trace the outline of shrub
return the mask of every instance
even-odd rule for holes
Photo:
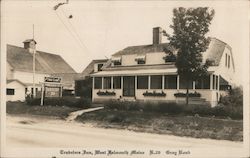
[[[183,109],[184,113],[193,115],[198,114],[202,116],[205,116],[212,115],[211,110],[212,109],[211,106],[207,105],[183,105],[184,109],[184,111]]]
[[[91,100],[86,98],[77,98],[70,96],[66,96],[68,97],[63,97],[49,98],[45,98],[44,101],[44,105],[57,106],[63,106],[74,107],[85,108],[89,108],[91,105]],[[40,105],[41,101],[41,98],[26,98],[26,103],[29,105]]]
[[[214,109],[215,114],[219,115],[223,115],[224,112],[224,116],[228,116],[232,118],[243,119],[243,91],[241,87],[237,87],[230,90],[229,89],[229,94],[220,98],[219,107]]]
[[[104,106],[109,109],[121,110],[132,111],[139,111],[141,108],[140,103],[136,101],[137,102],[127,101],[123,101],[111,100],[109,101],[104,103]]]
[[[182,106],[175,103],[176,102],[171,102],[169,103],[160,103],[156,105],[157,107],[157,111],[161,113],[176,114],[182,113],[183,112],[183,108]]]
[[[226,106],[241,107],[243,106],[243,91],[241,87],[238,87],[234,88],[230,90],[229,89],[229,94],[220,98],[220,103]]]
[[[26,97],[26,103],[29,105],[40,105],[41,101],[41,99],[39,98]]]
[[[195,105],[177,104],[174,102],[140,102],[136,101],[134,102],[124,101],[112,100],[105,103],[104,102],[105,108],[114,110],[125,111],[139,111],[150,112],[165,113],[174,115],[183,114],[188,115],[211,116],[224,117],[229,117],[235,119],[242,119],[243,117],[243,112],[242,107],[240,107],[226,106],[222,104],[218,106],[214,107],[212,107],[208,104],[202,105]]]

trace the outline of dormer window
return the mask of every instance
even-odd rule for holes
[[[110,60],[112,61],[112,65],[115,66],[117,65],[121,65],[121,57],[114,57]]]
[[[145,55],[141,56],[137,56],[135,59],[136,62],[137,60],[137,64],[145,64]]]
[[[101,69],[103,66],[103,64],[99,64],[97,65],[98,71],[102,71],[102,69]]]
[[[175,62],[176,60],[176,55],[171,52],[167,53],[165,57],[162,58],[164,59],[166,63],[169,62]]]

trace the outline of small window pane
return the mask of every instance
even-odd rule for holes
[[[148,76],[137,76],[137,89],[148,89]]]
[[[7,89],[6,92],[7,95],[15,95],[15,90],[13,89]]]
[[[121,89],[121,77],[119,76],[115,76],[117,77],[113,77],[113,88],[116,89]]]
[[[111,77],[104,77],[104,89],[111,89]]]
[[[180,76],[180,84],[179,82],[180,86],[179,84],[180,88],[181,89],[186,89],[187,87],[187,82],[184,78]],[[193,87],[193,82],[191,81],[189,81],[188,86],[189,89],[192,89]]]
[[[162,89],[162,76],[158,75],[154,75],[156,76],[151,76],[151,84],[150,88],[153,89]]]
[[[216,89],[216,77],[217,76],[213,75],[213,89]]]
[[[100,77],[95,77],[94,80],[94,88],[97,89],[102,89],[102,78]]]
[[[216,82],[215,87],[216,85],[215,89],[218,89],[218,76],[216,76],[215,80],[216,78],[216,81],[215,84]]]
[[[195,82],[195,89],[210,89],[210,76],[206,76],[206,77],[199,79],[196,81]]]
[[[175,75],[167,75],[169,76],[165,76],[165,80],[164,85],[165,87],[163,88],[168,89],[177,89],[177,76]]]

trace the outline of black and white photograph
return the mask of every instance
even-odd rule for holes
[[[45,158],[69,158],[74,157],[97,158],[110,157],[139,158],[150,157],[154,158],[167,157],[208,157],[246,158],[250,156],[249,139],[249,35],[249,14],[250,4],[248,0],[236,1],[180,1],[170,0],[160,1],[78,0],[1,0],[1,7],[1,109],[1,157],[20,158],[38,157]]]

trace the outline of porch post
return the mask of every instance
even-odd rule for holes
[[[94,88],[95,83],[95,77],[92,77],[92,91],[95,87]]]
[[[195,90],[195,81],[193,81],[193,90]]]
[[[123,76],[121,76],[121,88],[123,91]]]
[[[220,75],[218,75],[218,88],[217,86],[219,92],[220,88]]]
[[[149,74],[148,79],[148,89],[151,89],[150,85],[151,81],[151,76]]]
[[[210,90],[214,89],[213,88],[213,74],[210,74]]]
[[[111,88],[113,91],[113,76],[111,76]]]
[[[177,90],[179,90],[179,82],[180,78],[178,74],[177,76]]]
[[[103,85],[104,81],[104,77],[102,77],[102,88],[100,89],[104,89],[104,83]]]
[[[135,76],[135,96],[136,96],[137,84],[137,76]]]
[[[165,84],[164,86],[165,82],[164,81],[165,77],[166,76],[162,75],[162,90],[164,90]]]

